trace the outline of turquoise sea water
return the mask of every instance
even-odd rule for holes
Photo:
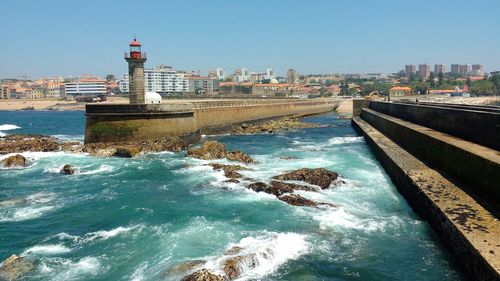
[[[290,206],[269,195],[246,190],[243,184],[226,183],[222,172],[215,172],[205,164],[212,162],[228,163],[224,160],[206,161],[185,157],[183,153],[152,153],[132,159],[90,157],[84,154],[23,152],[30,160],[30,166],[22,169],[0,169],[0,260],[14,253],[38,260],[36,268],[25,280],[179,280],[179,276],[168,270],[183,262],[200,259],[210,261],[206,266],[215,271],[221,270],[220,264],[225,250],[236,245],[251,253],[260,253],[258,267],[244,270],[243,280],[465,280],[453,259],[426,222],[418,218],[397,191],[361,137],[357,136],[349,121],[339,120],[332,114],[318,117],[311,117],[306,120],[332,125],[327,128],[295,130],[272,135],[224,136],[208,136],[226,144],[231,149],[238,149],[249,153],[258,163],[247,165],[250,170],[241,172],[247,177],[264,181],[281,172],[304,167],[323,167],[341,174],[347,183],[318,193],[300,192],[305,197],[335,204],[338,208],[317,209]],[[0,112],[0,130],[1,134],[32,133],[55,135],[64,139],[83,140],[84,116],[83,112]],[[79,166],[79,172],[71,176],[60,175],[59,171],[64,164]],[[296,156],[294,160],[282,160],[281,156]]]

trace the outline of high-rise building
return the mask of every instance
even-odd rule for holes
[[[241,68],[236,70],[233,76],[234,81],[237,82],[243,82],[250,81],[250,77],[251,79],[249,72],[247,68]]]
[[[287,74],[287,83],[290,84],[298,84],[299,82],[299,75],[297,71],[293,69],[288,69]]]
[[[274,79],[276,77],[275,72],[272,68],[267,68],[266,71],[266,76],[265,74],[264,79]]]
[[[446,71],[446,65],[444,64],[436,64],[434,68],[434,71],[436,75],[440,73],[445,73]]]
[[[187,77],[188,83],[189,92],[194,93],[196,92],[202,94],[209,93],[214,91],[214,82],[215,78],[196,76],[190,76],[192,77]]]
[[[472,74],[475,76],[483,76],[484,74],[483,69],[483,65],[479,64],[475,64],[473,65],[472,66]]]
[[[430,75],[430,65],[428,64],[420,64],[419,67],[419,78],[423,80],[426,80]]]
[[[218,69],[213,70],[208,73],[208,77],[213,78],[220,80],[225,80],[226,78],[226,72],[225,70],[221,68],[216,68]]]
[[[416,66],[414,65],[405,65],[405,76],[409,78],[410,77],[416,74]]]
[[[454,73],[460,73],[460,65],[456,64],[451,64],[451,71],[449,72]]]
[[[92,78],[86,77],[79,80],[72,82],[68,82],[64,84],[65,90],[65,96],[93,96],[104,95],[107,93],[106,82],[105,80],[98,78]]]
[[[189,91],[189,85],[188,81],[185,77],[185,73],[180,72],[175,70],[169,66],[160,65],[156,68],[152,69],[144,69],[144,76],[145,82],[144,86],[146,91],[151,92],[156,92],[162,95],[178,94],[185,93]],[[123,80],[119,84],[121,92],[129,92],[129,74],[125,74]]]
[[[464,65],[460,65],[459,68],[459,73],[465,76],[470,75],[472,71],[472,68],[470,64],[466,64]]]

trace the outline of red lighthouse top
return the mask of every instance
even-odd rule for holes
[[[133,47],[131,46],[136,46],[140,47],[141,45],[137,40],[134,36],[134,38],[132,42],[131,42],[129,46]]]

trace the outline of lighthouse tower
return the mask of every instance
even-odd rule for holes
[[[134,36],[134,40],[130,44],[130,52],[125,54],[125,59],[128,63],[129,69],[129,104],[145,104],[145,97],[144,64],[146,60],[146,54],[141,52],[141,45]]]

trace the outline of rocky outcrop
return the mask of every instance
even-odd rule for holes
[[[226,157],[227,151],[225,145],[216,141],[205,141],[200,148],[194,148],[188,149],[187,155],[195,158],[202,159],[206,160],[219,159]]]
[[[242,264],[244,263],[246,268],[251,269],[255,268],[258,264],[258,261],[256,257],[256,254],[247,254],[249,255],[238,256],[229,258],[224,261],[224,263],[223,270],[229,280],[232,280],[237,278],[241,276],[242,272]]]
[[[182,273],[191,272],[196,269],[199,268],[207,262],[203,260],[193,260],[191,261],[187,261],[173,267],[174,268],[169,269],[168,274],[177,274]]]
[[[93,156],[110,157],[110,156],[123,157],[134,157],[144,153],[166,151],[173,151],[177,152],[187,148],[187,143],[179,139],[171,138],[165,138],[167,139],[134,142],[112,143],[93,143],[84,145],[83,152],[86,152]]]
[[[279,195],[278,199],[291,205],[295,206],[299,206],[316,207],[320,206],[337,207],[334,205],[329,203],[319,202],[318,202],[308,199],[296,194],[285,194],[280,196]]]
[[[72,165],[67,164],[65,165],[64,165],[60,172],[61,174],[70,175],[74,174],[76,170],[76,167]]]
[[[214,170],[218,171],[223,170],[224,172],[225,177],[229,178],[230,179],[238,179],[244,177],[239,173],[236,171],[246,170],[248,169],[244,167],[239,165],[229,165],[214,163],[208,164],[213,167]],[[230,181],[233,182],[240,182],[238,181]]]
[[[232,132],[234,134],[252,134],[273,133],[277,131],[280,131],[288,129],[311,128],[324,127],[323,125],[312,123],[303,122],[302,120],[293,118],[286,118],[279,120],[274,120],[261,124],[256,125],[243,123],[243,124],[233,129]]]
[[[0,138],[0,154],[4,154],[21,152],[30,151],[42,152],[55,151],[74,149],[73,146],[80,146],[79,142],[62,142],[55,138],[50,136],[40,135],[32,135],[14,134]]]
[[[226,281],[227,279],[221,275],[217,275],[213,273],[206,269],[202,269],[202,270],[197,271],[189,275],[184,277],[181,281]]]
[[[23,167],[27,165],[27,159],[23,156],[19,154],[15,154],[17,155],[10,156],[2,160],[0,163],[3,167]]]
[[[338,178],[338,174],[334,172],[329,171],[323,168],[312,169],[305,168],[279,175],[273,177],[273,179],[282,180],[287,180],[302,181],[314,185],[316,185],[324,189],[328,188],[332,182]]]
[[[18,280],[27,273],[33,270],[35,266],[34,262],[18,256],[14,254],[5,260],[0,268],[0,280]]]
[[[226,154],[226,158],[231,161],[236,161],[244,163],[252,163],[253,161],[253,159],[247,154],[241,151],[237,150],[235,151],[229,152]]]
[[[245,163],[250,163],[254,161],[250,156],[245,153],[238,150],[234,151],[228,151],[224,144],[214,141],[209,140],[204,142],[200,148],[189,148],[187,154],[188,156],[200,159],[209,160],[226,158],[232,161],[237,161]]]
[[[300,185],[291,183],[286,183],[277,181],[273,181],[269,184],[261,182],[252,183],[246,186],[251,189],[257,192],[263,192],[275,195],[276,196],[280,196],[286,193],[292,193],[296,190],[313,191],[318,191],[314,188],[309,186]]]

